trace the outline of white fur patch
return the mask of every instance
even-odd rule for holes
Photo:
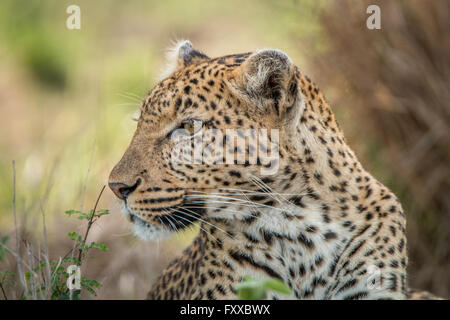
[[[145,221],[131,211],[123,201],[122,203],[122,212],[128,219],[128,216],[132,215],[134,219],[133,221],[134,233],[135,235],[143,240],[157,241],[166,239],[172,236],[175,232],[168,229],[163,226],[155,225]]]
[[[154,225],[150,223],[144,221],[138,217],[134,217],[134,234],[143,240],[157,241],[166,239],[172,236],[174,232],[168,230],[162,226]]]
[[[162,68],[160,76],[158,77],[158,81],[161,81],[167,78],[171,75],[177,70],[179,61],[180,49],[181,48],[187,45],[192,46],[190,41],[188,40],[180,40],[178,41],[177,41],[167,50],[166,55],[166,62],[164,67]]]

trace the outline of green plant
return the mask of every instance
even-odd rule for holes
[[[80,278],[81,289],[70,292],[67,283],[70,276],[66,269],[72,264],[80,268],[88,253],[92,249],[97,249],[105,252],[109,250],[105,244],[94,242],[87,243],[87,239],[92,226],[100,217],[109,214],[109,210],[97,210],[97,205],[105,188],[104,186],[98,197],[94,208],[88,212],[84,212],[77,210],[69,210],[65,212],[69,217],[75,215],[81,220],[86,220],[88,223],[84,236],[73,231],[68,233],[69,238],[74,242],[73,248],[68,252],[64,258],[50,262],[51,270],[51,300],[66,300],[71,299],[75,300],[80,299],[81,290],[85,290],[95,296],[97,295],[95,289],[101,288],[101,283],[95,280],[91,280],[84,277]],[[37,268],[36,272],[46,267],[45,261]],[[78,250],[77,257],[73,256],[76,250]]]
[[[5,300],[8,300],[6,292],[6,289],[9,282],[13,282],[12,280],[14,276],[14,273],[11,271],[7,270],[3,272],[0,272],[0,291],[1,291],[3,295]]]
[[[0,238],[0,262],[3,261],[6,256],[6,255],[8,252],[8,250],[6,248],[7,243],[9,240],[9,236],[4,236]]]
[[[285,283],[278,279],[274,278],[262,279],[263,280],[254,279],[249,276],[245,276],[242,282],[238,284],[234,287],[237,291],[237,295],[238,299],[245,300],[262,300],[267,298],[268,291],[276,292],[287,295],[291,294],[291,290]]]
[[[109,210],[96,210],[95,208],[87,213],[76,210],[70,210],[65,212],[68,216],[77,215],[79,220],[88,220],[88,225],[84,237],[76,232],[69,232],[68,235],[71,240],[73,240],[75,245],[78,249],[78,257],[68,257],[64,258],[65,262],[73,263],[80,268],[90,249],[97,249],[105,252],[108,251],[108,247],[104,244],[96,242],[87,243],[87,237],[91,227],[101,216],[109,214]],[[70,299],[69,293],[66,285],[69,275],[65,270],[67,269],[62,269],[58,272],[60,279],[56,282],[57,286],[52,295],[52,298],[61,299]],[[82,276],[81,281],[81,288],[96,296],[95,288],[100,288],[101,284],[95,280],[90,280]],[[81,292],[81,290],[75,290],[72,296],[72,299],[78,299]]]
[[[33,247],[27,241],[23,241],[29,261],[25,261],[18,253],[15,253],[6,246],[9,238],[7,236],[0,238],[0,261],[4,259],[7,253],[11,253],[17,258],[18,272],[18,277],[22,286],[23,291],[19,296],[22,300],[35,299],[68,300],[79,300],[83,290],[95,296],[97,295],[96,290],[102,286],[98,281],[89,279],[85,277],[80,277],[80,289],[70,290],[68,285],[68,281],[72,280],[71,275],[68,271],[70,266],[75,266],[75,269],[81,267],[91,249],[95,249],[107,252],[109,248],[103,243],[87,241],[89,233],[93,224],[99,220],[102,216],[109,214],[109,210],[97,210],[98,204],[105,187],[103,187],[92,210],[85,212],[77,210],[69,210],[65,212],[69,216],[77,216],[79,220],[87,220],[87,227],[85,233],[82,235],[76,232],[69,232],[68,235],[73,242],[72,248],[67,252],[65,256],[53,260],[49,260],[48,249],[46,245],[43,252],[34,253]],[[0,289],[6,301],[7,299],[6,286],[13,278],[15,274],[8,270],[0,273]],[[44,237],[46,242],[45,216],[43,213],[44,223]],[[27,271],[22,273],[20,266],[26,267]]]
[[[7,270],[3,272],[0,271],[0,291],[1,291],[3,295],[5,300],[7,300],[6,288],[9,281],[14,277],[14,273],[11,271]],[[4,236],[0,238],[0,262],[4,260],[7,254],[9,253],[6,246],[9,239],[9,236]]]

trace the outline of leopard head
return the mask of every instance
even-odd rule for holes
[[[252,202],[269,207],[272,200],[263,194],[266,187],[276,191],[279,186],[276,182],[282,169],[284,176],[288,160],[293,137],[297,134],[296,127],[304,106],[302,95],[298,87],[298,72],[288,56],[279,50],[263,50],[251,53],[212,58],[197,50],[193,49],[189,41],[182,41],[170,52],[169,69],[163,78],[150,92],[142,103],[136,131],[122,158],[113,169],[109,178],[109,186],[122,203],[126,214],[135,226],[136,233],[144,238],[159,239],[185,228],[197,221],[207,222],[212,218],[233,220],[246,219],[252,215]]]

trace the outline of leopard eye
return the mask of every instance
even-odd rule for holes
[[[193,119],[184,120],[180,127],[181,128],[186,130],[192,136],[194,136],[200,132],[202,128],[203,122],[200,120]]]

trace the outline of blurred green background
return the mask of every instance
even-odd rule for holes
[[[13,234],[12,197],[12,160],[16,160],[17,208],[22,237],[36,243],[42,242],[40,208],[46,211],[51,256],[63,255],[70,243],[67,234],[77,223],[63,216],[65,210],[91,208],[111,169],[120,158],[128,144],[136,125],[132,119],[144,96],[155,83],[164,62],[164,50],[178,39],[189,39],[196,47],[212,57],[270,47],[283,50],[321,86],[335,111],[350,144],[361,158],[364,166],[399,196],[409,217],[409,240],[411,256],[410,279],[413,286],[447,296],[450,290],[449,215],[449,107],[450,49],[448,1],[440,0],[426,6],[417,1],[362,1],[357,4],[346,1],[278,1],[272,0],[230,1],[74,1],[2,0],[0,4],[0,236]],[[135,239],[129,224],[120,213],[119,206],[108,189],[99,205],[114,212],[93,228],[92,239],[104,242],[111,248],[109,252],[92,255],[83,271],[104,284],[98,298],[142,299],[151,283],[165,265],[187,245],[196,231],[192,231],[161,244],[148,243]],[[382,14],[382,30],[368,30],[365,26],[366,8],[371,3],[380,5]],[[81,7],[81,30],[66,29],[66,8],[73,3]],[[13,261],[7,260],[0,268],[12,267]]]

